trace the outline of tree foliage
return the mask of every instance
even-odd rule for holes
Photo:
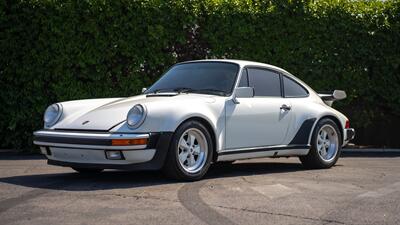
[[[362,127],[388,113],[395,116],[400,116],[400,1],[354,0],[183,0],[176,1],[148,0],[2,0],[0,4],[0,111],[1,147],[28,148],[32,147],[32,132],[42,127],[42,114],[49,104],[61,101],[86,98],[129,96],[138,94],[141,88],[150,85],[170,66],[179,61],[208,58],[230,58],[250,60],[268,63],[284,68],[305,81],[316,90],[342,89],[347,91],[349,98],[335,106],[348,113],[355,127]]]

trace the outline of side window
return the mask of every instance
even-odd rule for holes
[[[249,86],[248,81],[248,75],[247,70],[245,67],[242,72],[241,79],[239,83],[238,87],[247,87]]]
[[[279,74],[268,70],[258,69],[252,68],[248,68],[248,72],[249,86],[254,88],[255,94],[255,96],[281,96],[280,79]]]
[[[308,96],[308,91],[299,84],[293,80],[285,76],[283,76],[283,81],[284,91],[285,97],[304,97]]]

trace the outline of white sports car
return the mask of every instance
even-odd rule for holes
[[[336,90],[329,94],[318,94],[300,80],[283,69],[271,65],[254,62],[237,60],[200,60],[179,63],[170,68],[163,76],[141,95],[132,97],[80,100],[57,103],[48,107],[44,116],[44,129],[34,132],[34,142],[48,158],[48,164],[70,167],[79,172],[99,172],[105,169],[140,170],[162,170],[171,177],[183,180],[197,180],[203,177],[212,163],[260,157],[278,157],[299,156],[300,160],[305,166],[313,168],[328,168],[333,166],[339,158],[341,147],[347,144],[355,135],[354,129],[349,127],[349,120],[341,113],[330,107],[332,102],[346,97],[345,92]]]

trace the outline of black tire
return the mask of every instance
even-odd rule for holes
[[[190,181],[194,181],[199,180],[205,175],[209,168],[213,157],[213,144],[211,136],[208,130],[203,124],[198,121],[194,120],[189,120],[178,127],[173,136],[169,149],[165,163],[163,168],[163,172],[169,177],[177,180]],[[181,137],[185,132],[185,131],[194,128],[200,131],[204,136],[207,143],[207,155],[204,164],[198,172],[191,173],[185,170],[179,161],[179,149],[178,144]]]
[[[73,170],[82,174],[95,174],[99,173],[103,171],[103,169],[87,168],[78,168],[72,167]]]
[[[312,135],[311,144],[311,148],[309,152],[306,156],[300,156],[299,158],[302,163],[306,168],[317,169],[322,169],[329,168],[336,164],[336,163],[339,158],[341,153],[342,137],[338,127],[336,123],[332,120],[328,118],[324,118],[319,121],[315,127]],[[336,155],[331,159],[328,161],[323,159],[321,155],[318,153],[317,142],[318,135],[321,129],[325,125],[329,125],[335,129],[338,140]]]

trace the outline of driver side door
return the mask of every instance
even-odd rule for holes
[[[264,68],[251,68],[244,68],[240,80],[239,87],[244,87],[248,86],[254,88],[254,97],[250,98],[237,98],[239,103],[229,100],[226,103],[226,126],[225,147],[227,150],[232,149],[236,149],[267,146],[282,145],[287,133],[292,117],[290,101],[282,97],[283,95],[281,88],[281,75],[275,71]]]

